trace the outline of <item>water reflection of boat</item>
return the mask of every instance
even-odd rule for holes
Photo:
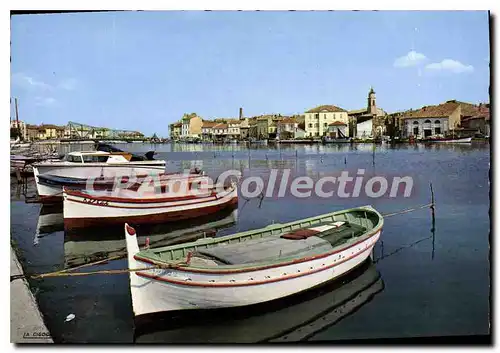
[[[40,238],[44,237],[46,235],[64,230],[64,226],[63,209],[61,205],[56,204],[54,205],[42,205],[38,219],[35,233],[34,242],[35,245],[38,244]]]
[[[238,309],[220,309],[203,311],[184,312],[182,316],[173,317],[167,314],[153,316],[136,321],[135,343],[252,343],[261,342],[294,342],[306,340],[326,328],[331,326],[369,302],[373,297],[384,289],[384,283],[374,264],[369,260],[364,264],[338,280],[291,298],[279,300],[265,304]]]
[[[167,246],[189,241],[194,241],[200,238],[215,236],[218,230],[234,225],[237,220],[237,209],[233,208],[216,214],[204,216],[187,222],[177,222],[169,224],[161,224],[137,226],[145,236],[138,238],[139,243],[142,247],[148,238],[151,247]],[[123,226],[117,227],[106,227],[91,231],[80,230],[66,231],[65,235],[64,248],[65,267],[67,268],[98,260],[122,255],[126,256],[126,245],[123,236]]]
[[[42,205],[39,216],[37,224],[37,233],[40,234],[54,233],[55,232],[64,230],[63,210],[62,205],[58,204],[59,205]]]

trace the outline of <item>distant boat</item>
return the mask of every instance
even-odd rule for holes
[[[280,143],[281,144],[309,144],[318,143],[322,141],[320,140],[302,139],[294,139],[290,140],[277,140],[276,142]]]
[[[337,143],[350,143],[352,142],[352,138],[326,138],[328,139],[324,139],[323,142],[324,144]]]
[[[471,143],[472,139],[472,137],[468,137],[466,138],[446,138],[431,140],[426,140],[426,142],[445,143]]]
[[[221,237],[148,250],[139,250],[136,230],[125,223],[125,237],[127,245],[129,269],[149,267],[154,269],[129,272],[133,311],[136,316],[158,312],[236,307],[262,303],[296,294],[334,279],[358,266],[372,254],[372,250],[380,235],[384,223],[382,215],[370,206],[365,206],[331,213],[284,224],[273,224],[263,228]]]
[[[462,138],[451,136],[447,136],[449,137],[433,137],[427,138],[420,140],[420,142],[431,143],[471,143],[472,139],[472,137],[468,137]]]

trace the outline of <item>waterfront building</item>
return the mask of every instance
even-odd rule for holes
[[[191,114],[185,114],[181,120],[182,125],[181,130],[181,138],[186,139],[184,138],[200,137],[202,133],[202,126],[203,122],[201,117],[197,116],[196,112]]]
[[[368,93],[367,104],[366,108],[348,111],[349,121],[348,125],[349,127],[349,136],[355,137],[360,139],[367,138],[380,137],[386,133],[385,124],[387,113],[382,109],[377,107],[376,102],[376,94],[372,87]]]
[[[26,124],[26,140],[33,141],[38,139],[38,125]]]
[[[228,126],[227,127],[227,137],[231,139],[239,139],[240,137],[240,127],[241,121],[238,119],[227,119],[226,122]]]
[[[23,140],[27,140],[28,138],[27,126],[24,121],[18,120],[20,121],[12,120],[11,120],[10,124],[10,128],[12,129],[16,129],[16,131],[19,127],[19,133]]]
[[[304,138],[306,133],[304,130],[299,127],[299,123],[298,119],[285,117],[285,118],[281,120],[276,122],[277,129],[276,133],[278,139],[283,140],[289,139]]]
[[[461,126],[467,129],[474,130],[477,132],[490,137],[490,111],[489,104],[484,104],[480,103],[478,107],[467,115],[463,115],[461,119]]]
[[[348,125],[345,123],[341,121],[334,121],[328,125],[328,136],[331,138],[343,138],[348,136]]]
[[[63,138],[64,136],[65,127],[49,124],[43,124],[39,126],[38,127],[38,131],[37,138],[40,140],[54,139]]]
[[[248,137],[253,139],[257,139],[258,137],[258,131],[257,120],[258,119],[254,118],[249,119]]]
[[[479,114],[478,106],[468,103],[452,100],[446,102],[438,105],[425,106],[417,110],[411,110],[401,113],[401,129],[403,137],[427,138],[432,136],[441,135],[447,135],[461,130],[462,126],[462,118],[466,121],[467,118],[472,118]]]
[[[181,122],[177,122],[169,125],[170,138],[173,139],[179,139],[181,135],[182,128],[182,124]]]
[[[213,134],[215,139],[220,140],[224,140],[228,134],[228,124],[224,123],[225,122],[220,122],[213,126]]]
[[[214,140],[213,139],[214,134],[213,127],[218,124],[217,122],[209,121],[203,121],[202,126],[202,139],[208,141]]]
[[[344,122],[342,123],[348,124],[348,113],[345,109],[338,107],[334,105],[322,105],[311,109],[305,112],[304,116],[305,129],[306,137],[322,137],[327,135],[329,130],[328,125],[335,121]]]
[[[239,125],[240,131],[240,139],[244,140],[248,138],[249,136],[249,127],[250,129],[249,119],[247,118],[242,118],[240,122],[240,127]]]

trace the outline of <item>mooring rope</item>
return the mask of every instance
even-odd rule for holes
[[[137,268],[129,269],[107,270],[101,270],[85,272],[70,272],[78,269],[84,267],[97,264],[106,261],[104,260],[94,262],[92,263],[86,264],[68,269],[46,273],[29,275],[22,274],[16,275],[11,275],[11,281],[22,278],[41,279],[51,277],[60,277],[83,276],[87,275],[108,274],[120,274],[133,272],[144,271],[155,269],[172,269],[181,267],[183,265],[188,265],[184,261],[175,263],[167,264],[156,264],[153,266]],[[111,260],[111,258],[105,260],[107,261]]]
[[[401,214],[407,213],[425,208],[433,208],[435,207],[434,203],[431,203],[417,207],[411,208],[396,212],[382,215],[384,217],[389,217]]]
[[[81,276],[89,275],[108,274],[119,274],[142,271],[157,269],[170,269],[179,267],[188,264],[182,261],[180,262],[168,264],[155,264],[154,266],[130,269],[108,270],[101,270],[86,272],[71,272],[83,268],[96,265],[114,260],[120,259],[126,257],[124,254],[115,256],[74,267],[57,271],[41,274],[25,275],[23,274],[11,276],[11,281],[22,278],[41,279],[51,277]],[[433,202],[428,204],[411,208],[396,212],[382,215],[384,218],[407,213],[425,208],[434,208],[435,206]]]

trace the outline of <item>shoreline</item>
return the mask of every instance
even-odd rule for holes
[[[30,343],[53,343],[51,336],[43,320],[43,317],[35,299],[25,278],[19,278],[11,281],[10,286],[10,342],[15,344]],[[10,270],[11,276],[20,275],[25,274],[13,248],[11,247],[11,263]]]

